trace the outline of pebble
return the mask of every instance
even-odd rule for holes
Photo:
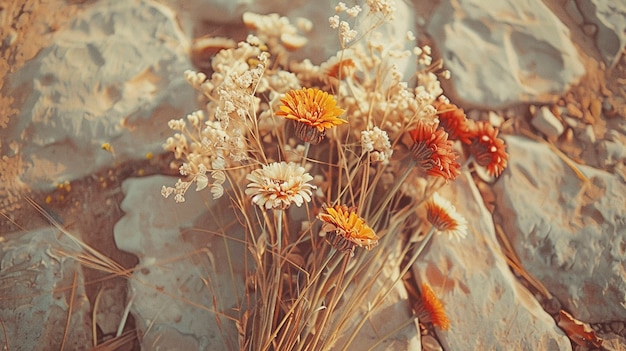
[[[626,147],[619,142],[615,141],[603,140],[601,144],[601,150],[603,151],[604,165],[607,166],[611,166],[616,164],[626,158]]]
[[[560,120],[553,114],[547,106],[542,106],[539,110],[534,116],[531,123],[536,129],[548,137],[552,137],[555,138],[560,136],[564,131],[564,127]]]
[[[596,142],[596,138],[594,130],[592,125],[588,124],[589,125],[586,125],[584,132],[585,139],[592,144]]]
[[[570,142],[572,142],[574,139],[574,133],[572,129],[568,127],[565,133],[565,141]]]
[[[422,344],[423,350],[432,351],[443,351],[443,349],[439,342],[432,336],[430,335],[424,335],[426,336],[422,336]]]
[[[594,36],[597,32],[598,29],[596,25],[588,23],[586,24],[584,24],[582,28],[583,32],[588,36]]]
[[[491,111],[489,111],[488,115],[488,119],[491,125],[492,125],[495,127],[500,128],[503,122],[504,122],[504,118],[502,116],[495,112]]]
[[[578,126],[579,122],[579,120],[571,117],[565,116],[563,119],[567,125],[568,126],[572,128],[576,128]]]
[[[567,107],[567,112],[570,116],[578,118],[582,118],[583,116],[583,112],[575,105],[571,103],[568,103],[566,107]]]
[[[624,330],[624,322],[617,322],[617,321],[611,323],[611,329],[614,333],[619,334]]]
[[[467,118],[477,121],[481,119],[481,113],[479,110],[473,109],[466,112],[466,114]]]
[[[592,99],[589,108],[589,110],[591,114],[595,120],[598,120],[602,111],[602,104],[601,100],[597,99]]]

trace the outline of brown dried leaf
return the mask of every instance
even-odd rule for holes
[[[565,331],[569,338],[579,345],[586,347],[600,347],[603,343],[603,339],[598,337],[593,329],[589,325],[575,319],[572,315],[562,309],[560,312],[560,317],[558,322],[558,326]]]

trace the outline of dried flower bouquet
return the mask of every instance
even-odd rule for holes
[[[438,188],[455,179],[462,169],[460,158],[486,168],[491,175],[498,176],[507,165],[505,146],[492,125],[468,120],[461,109],[447,101],[437,79],[450,76],[439,61],[433,63],[429,46],[417,47],[412,32],[400,38],[384,37],[377,29],[393,19],[395,8],[392,0],[367,0],[363,8],[339,3],[328,22],[337,31],[341,51],[321,64],[292,59],[290,54],[305,45],[310,23],[302,20],[297,27],[279,15],[244,14],[244,23],[254,32],[235,47],[222,49],[212,58],[210,74],[185,71],[188,82],[204,96],[205,108],[168,124],[176,133],[166,141],[165,148],[173,153],[182,178],[174,186],[163,186],[162,195],[184,203],[186,192],[195,184],[195,191],[209,191],[214,199],[226,196],[245,230],[245,243],[251,264],[247,278],[247,294],[234,315],[224,306],[216,306],[238,326],[240,350],[324,350],[349,348],[363,326],[401,281],[434,233],[446,233],[460,241],[467,233],[467,223],[448,201],[435,193]],[[427,285],[422,285],[423,296],[408,321],[397,321],[397,328],[408,325],[416,317],[445,329],[450,327],[441,303]],[[418,69],[406,79],[394,61],[415,62]],[[423,212],[432,229],[425,236],[414,238]],[[361,33],[352,28],[358,21],[367,19],[373,25]],[[407,244],[421,240],[417,248]]]

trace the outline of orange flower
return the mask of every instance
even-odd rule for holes
[[[465,218],[458,213],[453,205],[448,201],[435,192],[433,195],[431,200],[426,204],[427,208],[427,219],[439,233],[446,233],[451,237],[455,237],[459,240],[467,235],[467,222]]]
[[[283,105],[280,106],[280,110],[276,112],[276,116],[282,116],[288,119],[294,120],[296,133],[301,140],[312,144],[318,144],[324,138],[326,130],[336,126],[347,122],[346,120],[337,118],[346,111],[336,106],[336,102],[333,96],[316,88],[305,88],[298,90],[290,90],[281,101]]]
[[[434,293],[430,287],[424,283],[422,283],[421,288],[422,292],[421,297],[421,301],[417,302],[415,309],[416,314],[422,323],[431,323],[443,330],[449,330],[450,323],[447,317],[442,303]]]
[[[437,128],[436,124],[428,124],[420,119],[415,129],[409,132],[414,143],[411,150],[418,167],[427,172],[427,174],[435,176],[440,176],[447,180],[456,178],[459,173],[460,166],[456,159],[457,156],[452,148],[452,142],[448,140],[448,134],[441,128]]]
[[[463,110],[452,104],[438,101],[432,105],[438,110],[439,127],[443,128],[448,134],[448,139],[453,140],[459,140],[466,144],[470,144],[471,130],[471,126],[472,120],[468,120]]]
[[[341,78],[346,78],[354,75],[356,68],[356,64],[351,58],[347,58],[336,62],[329,62],[325,70],[324,71],[327,76],[338,79]],[[323,66],[320,68],[324,68]]]
[[[471,142],[469,146],[469,150],[476,160],[479,165],[486,167],[488,172],[494,177],[498,177],[507,166],[508,155],[505,149],[505,144],[503,140],[497,137],[498,133],[498,129],[494,127],[486,121],[478,121],[473,128]]]
[[[321,230],[327,233],[327,240],[336,248],[341,251],[349,251],[353,253],[355,246],[363,247],[370,250],[378,244],[378,237],[370,227],[366,224],[364,219],[358,216],[354,208],[349,209],[348,207],[341,205],[337,205],[333,207],[324,206],[325,213],[320,213],[317,217],[324,222]]]

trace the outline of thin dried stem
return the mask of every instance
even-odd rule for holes
[[[65,350],[65,345],[67,341],[67,337],[69,332],[70,324],[73,310],[75,295],[77,287],[77,272],[74,272],[70,297],[70,300],[68,306],[67,318],[65,326],[62,340],[60,350]]]

